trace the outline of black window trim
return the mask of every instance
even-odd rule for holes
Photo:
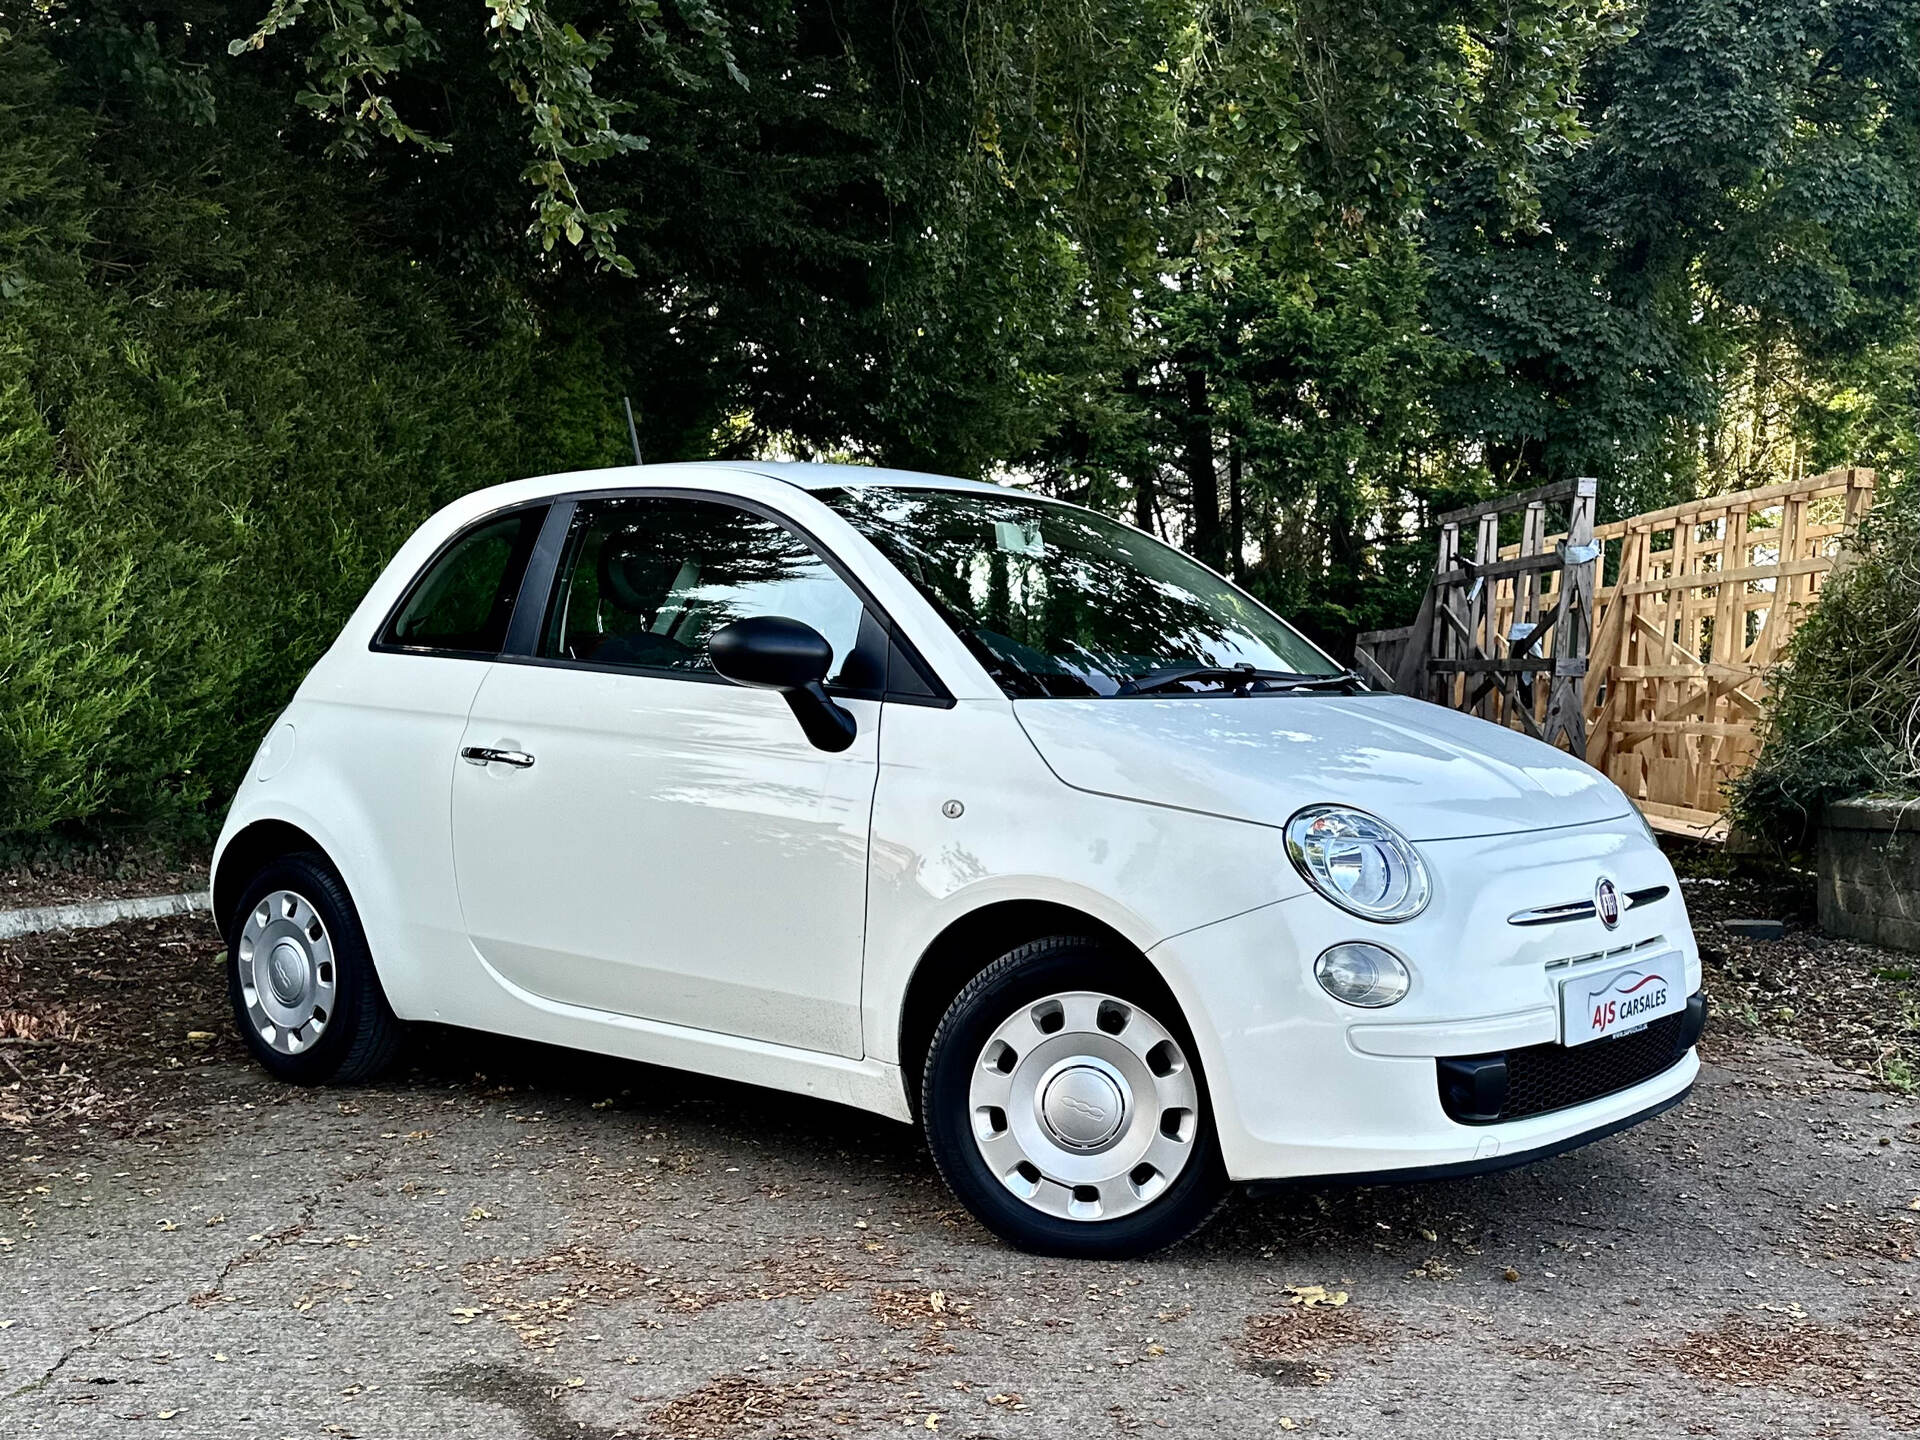
[[[541,656],[537,652],[574,513],[580,503],[598,500],[656,498],[699,500],[733,507],[774,523],[794,534],[844,582],[876,620],[895,654],[911,666],[932,694],[827,685],[827,693],[839,697],[948,709],[956,704],[951,692],[867,586],[802,522],[762,502],[722,491],[672,486],[643,486],[580,490],[549,497],[550,511],[523,572],[504,646],[497,655],[485,657],[493,662],[719,685],[733,684],[718,674]],[[891,656],[880,656],[881,663],[891,669]]]
[[[504,504],[475,518],[444,541],[412,575],[401,594],[377,625],[367,646],[370,652],[453,659],[486,663],[496,661],[511,642],[525,596],[525,578],[539,560],[541,544],[552,521],[554,503],[550,496]],[[539,535],[523,569],[520,586],[515,590],[506,636],[500,651],[478,651],[396,643],[385,640],[402,612],[443,558],[474,532],[508,516],[543,509],[547,512]]]

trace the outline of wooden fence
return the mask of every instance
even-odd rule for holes
[[[1869,469],[1847,468],[1772,487],[1704,499],[1587,530],[1575,510],[1561,534],[1545,533],[1560,486],[1489,503],[1499,511],[1523,511],[1521,540],[1500,548],[1490,566],[1489,505],[1445,517],[1437,575],[1414,627],[1360,636],[1358,662],[1377,682],[1559,740],[1617,781],[1659,828],[1702,835],[1724,834],[1722,786],[1753,761],[1765,669],[1777,659],[1800,613],[1834,565],[1842,536],[1871,505],[1876,474]],[[1458,532],[1449,543],[1446,522],[1477,521],[1475,574],[1486,581],[1475,609],[1458,613]],[[1602,586],[1591,564],[1520,564],[1530,557],[1589,557],[1589,538],[1603,548],[1614,583]],[[1478,667],[1440,665],[1442,643],[1480,651]],[[1552,702],[1571,682],[1582,689],[1575,723]],[[1450,669],[1478,671],[1479,684],[1456,683]],[[1559,604],[1569,584],[1575,587],[1571,605]],[[1557,622],[1538,634],[1543,615]]]
[[[1700,500],[1608,526],[1596,533],[1620,543],[1617,579],[1601,596],[1586,698],[1590,737],[1585,755],[1667,828],[1722,834],[1723,784],[1749,766],[1757,752],[1764,671],[1778,658],[1799,616],[1835,563],[1843,533],[1858,522],[1873,500],[1874,471],[1848,468],[1773,487]]]

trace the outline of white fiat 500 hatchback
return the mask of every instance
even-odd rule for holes
[[[969,1210],[1011,1243],[1058,1254],[1134,1255],[1182,1238],[1211,1215],[1230,1183],[1308,1177],[1427,1177],[1499,1168],[1596,1139],[1675,1105],[1692,1085],[1704,1012],[1697,950],[1673,872],[1625,795],[1585,764],[1505,728],[1365,686],[1240,588],[1152,537],[1088,510],[989,485],[857,467],[743,463],[638,467],[519,482],[468,495],[429,520],[398,554],[262,743],[219,839],[212,885],[240,1031],[271,1073],[301,1083],[361,1080],[390,1059],[407,1020],[471,1027],[824,1097],[923,1126],[934,1160]]]

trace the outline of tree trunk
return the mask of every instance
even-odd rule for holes
[[[1215,462],[1206,373],[1201,366],[1189,364],[1185,369],[1186,399],[1184,465],[1188,478],[1193,523],[1187,546],[1196,557],[1217,568],[1223,564],[1224,538],[1221,523],[1219,484]]]
[[[1137,457],[1128,465],[1128,478],[1133,488],[1134,525],[1141,530],[1154,534],[1155,500],[1155,465],[1150,446],[1143,441]],[[1128,369],[1122,379],[1123,392],[1138,400],[1144,412],[1146,403],[1137,370]]]
[[[1245,520],[1242,483],[1243,458],[1238,438],[1230,438],[1228,450],[1229,512],[1229,573],[1237,580],[1244,578],[1245,566]]]
[[[1133,476],[1134,492],[1134,523],[1137,528],[1152,533],[1154,529],[1155,500],[1152,465],[1150,459],[1139,463]]]

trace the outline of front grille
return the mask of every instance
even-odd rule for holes
[[[1704,1016],[1704,997],[1695,994],[1684,1011],[1652,1021],[1641,1031],[1572,1047],[1549,1043],[1491,1055],[1442,1059],[1437,1062],[1440,1099],[1448,1115],[1459,1123],[1481,1125],[1516,1120],[1576,1106],[1641,1084],[1679,1063],[1697,1040]]]
[[[1651,950],[1662,950],[1668,948],[1665,935],[1656,935],[1646,939],[1611,948],[1563,957],[1546,962],[1544,968],[1550,972],[1562,970],[1603,960],[1611,960]]]

